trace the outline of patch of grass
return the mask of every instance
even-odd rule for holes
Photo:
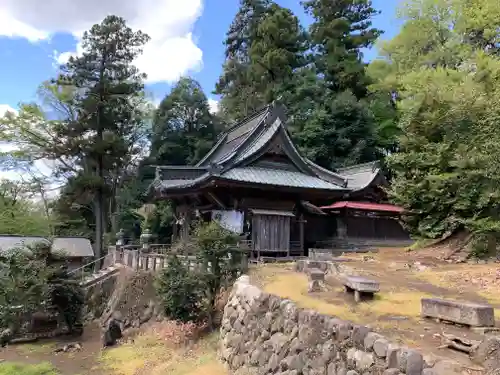
[[[105,351],[99,360],[103,368],[112,374],[119,375],[134,375],[138,374],[151,375],[222,375],[226,373],[225,369],[217,360],[217,344],[218,334],[215,333],[200,340],[189,347],[174,348],[165,343],[160,341],[157,337],[145,334],[137,337],[134,343],[127,344]]]
[[[391,315],[405,316],[412,320],[420,317],[421,302],[421,298],[429,297],[429,295],[421,292],[407,289],[387,292],[381,292],[377,294],[374,300],[360,303],[355,305],[344,302],[337,302],[331,303],[323,299],[323,294],[313,295],[308,294],[308,281],[306,275],[292,272],[280,272],[270,279],[269,277],[263,289],[268,293],[280,296],[280,297],[293,300],[300,307],[315,310],[323,314],[333,315],[343,319],[352,321],[356,323],[375,323],[379,318]]]
[[[421,311],[421,299],[423,298],[432,297],[428,294],[417,291],[407,289],[405,290],[400,290],[393,292],[381,292],[377,294],[375,300],[372,302],[364,303],[360,304],[361,309],[374,314],[377,316],[388,316],[390,315],[405,316],[409,318],[419,318]]]
[[[4,363],[0,363],[0,375],[58,375],[58,373],[51,364],[46,362],[35,365],[29,365],[17,363],[6,362]]]
[[[312,309],[324,314],[337,316],[343,319],[354,321],[358,320],[358,316],[347,303],[339,304],[332,304],[313,296],[308,295],[308,282],[306,274],[294,273],[283,273],[283,272],[267,280],[268,281],[264,286],[264,291],[284,298],[292,300],[300,307],[308,309]]]

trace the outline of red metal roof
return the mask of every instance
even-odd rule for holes
[[[320,207],[321,209],[326,210],[330,210],[346,208],[369,211],[378,211],[400,213],[404,212],[403,208],[395,205],[389,204],[382,204],[366,202],[341,201],[340,202],[336,202],[330,205]]]

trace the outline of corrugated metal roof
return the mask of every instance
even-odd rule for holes
[[[32,246],[39,242],[43,242],[50,243],[46,238],[37,236],[23,236],[5,235],[0,237],[0,252],[5,252],[17,248],[24,248],[28,246]]]
[[[305,188],[332,190],[343,190],[341,187],[315,177],[306,175],[300,172],[295,172],[282,170],[268,169],[252,167],[243,167],[241,168],[234,168],[224,173],[221,178],[230,180],[270,185]]]
[[[94,257],[94,251],[90,241],[86,238],[78,237],[57,237],[53,239],[52,252],[63,252],[70,257]]]
[[[395,205],[389,204],[383,204],[367,202],[340,201],[327,206],[322,206],[321,209],[329,210],[336,209],[348,208],[369,211],[378,211],[400,213],[404,212],[403,208]]]
[[[80,237],[56,237],[52,243],[52,252],[58,251],[64,249],[67,256],[70,257],[94,257],[94,252],[91,244],[88,239]],[[50,242],[47,238],[36,236],[22,236],[6,235],[4,236],[0,236],[0,252],[8,251],[17,248],[25,248],[30,247],[38,243],[43,242],[50,244]]]

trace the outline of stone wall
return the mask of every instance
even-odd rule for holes
[[[458,365],[445,361],[436,362],[425,358],[418,352],[395,344],[364,326],[360,326],[329,316],[323,315],[311,310],[300,309],[292,301],[262,292],[260,289],[250,284],[248,276],[241,276],[235,284],[228,302],[225,307],[221,330],[221,358],[232,371],[253,370],[258,374],[305,375],[396,375],[400,374],[423,375],[462,374]]]

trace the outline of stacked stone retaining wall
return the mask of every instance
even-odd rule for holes
[[[387,339],[364,326],[356,325],[331,316],[322,315],[315,311],[298,308],[292,301],[265,293],[255,286],[251,285],[248,276],[241,276],[234,285],[229,301],[225,307],[221,330],[221,358],[232,371],[249,370],[259,374],[304,375],[396,375],[400,374],[421,375],[462,374],[460,366],[446,361],[437,361],[424,358],[421,353],[392,343]]]

